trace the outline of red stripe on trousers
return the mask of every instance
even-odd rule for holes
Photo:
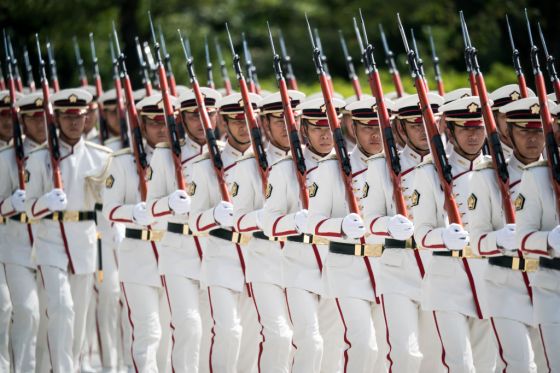
[[[389,373],[393,372],[392,371],[393,361],[391,358],[392,346],[390,340],[389,328],[387,319],[387,315],[385,307],[384,299],[384,295],[381,295],[381,302],[386,330],[386,340],[389,347],[386,357],[389,362]]]
[[[494,317],[491,317],[490,319],[493,331],[497,341],[498,345],[498,350],[500,358],[504,364],[504,368],[502,372],[502,373],[506,373],[508,365],[507,361],[505,359],[503,347],[500,338],[494,321]]]
[[[128,319],[131,326],[131,356],[135,370],[136,373],[140,372],[139,371],[137,364],[134,358],[134,339],[135,341],[134,332],[134,324],[132,320],[131,314],[131,310],[126,293],[125,286],[123,282],[121,282],[121,286],[127,307],[128,311],[127,312]]]
[[[450,371],[449,367],[445,361],[446,354],[445,349],[445,347],[442,339],[441,334],[437,320],[436,312],[434,311],[432,311],[438,337],[439,338],[442,349],[442,353],[441,358],[443,364],[446,368],[448,373]]]
[[[338,298],[336,298],[336,302],[340,317],[344,327],[344,339],[345,343],[349,346],[344,350],[344,373],[348,372],[347,371],[347,367],[349,359],[348,352],[348,351],[352,346],[351,342],[349,340],[347,335],[347,331],[348,331],[346,323]]]

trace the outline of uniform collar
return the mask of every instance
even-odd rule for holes
[[[464,157],[457,152],[454,147],[450,151],[448,158],[451,165],[457,165],[462,168],[466,170],[472,170],[477,163],[479,163],[483,156],[482,152],[472,161]]]
[[[32,150],[36,148],[41,145],[32,140],[31,138],[27,137],[26,137],[23,142],[24,147],[25,147],[30,150]]]
[[[207,147],[206,143],[202,145],[198,144],[196,141],[192,140],[189,136],[185,136],[185,140],[184,146],[193,151],[194,152],[200,152],[207,148]]]
[[[286,150],[281,149],[271,143],[269,143],[267,151],[267,155],[269,158],[268,160],[270,164],[273,164],[289,155],[290,153],[290,149]]]
[[[353,149],[351,154],[353,155],[355,159],[360,161],[363,166],[367,167],[367,164],[368,160],[374,155],[370,156],[366,155],[360,148],[357,144]]]
[[[323,156],[319,155],[312,151],[309,147],[305,147],[305,148],[303,151],[304,157],[305,159],[309,159],[315,162],[318,162],[325,158],[327,156]],[[330,154],[333,152],[331,151],[332,152],[328,154]]]
[[[81,137],[77,143],[73,145],[71,145],[67,143],[60,139],[59,140],[60,147],[67,150],[68,152],[72,152],[81,148],[84,147],[85,141],[83,137]]]
[[[252,154],[253,152],[252,146],[250,146],[243,152],[240,151],[234,148],[228,141],[225,146],[223,150],[224,153],[228,153],[229,154],[234,158],[238,158]]]
[[[415,151],[407,145],[406,144],[402,151],[402,156],[410,159],[414,161],[413,162],[418,164],[424,161],[425,157],[430,154],[424,155],[426,156],[421,155]]]

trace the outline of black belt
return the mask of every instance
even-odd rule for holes
[[[516,257],[506,256],[499,256],[495,257],[489,257],[489,264],[496,266],[507,268],[515,270],[519,270],[525,272],[535,272],[538,268],[538,261],[535,259],[530,259]]]
[[[126,238],[136,239],[146,241],[159,241],[163,237],[164,231],[158,231],[146,230],[138,229],[126,228],[125,233]]]
[[[31,220],[27,214],[23,212],[21,212],[19,213],[9,217],[10,220],[22,223],[30,223],[31,221]]]
[[[458,258],[473,258],[474,256],[470,247],[467,247],[466,249],[460,250],[437,251],[433,251],[432,255],[437,256],[449,257]]]
[[[73,222],[84,221],[90,221],[88,220],[95,221],[96,219],[96,215],[95,211],[56,211],[52,213],[43,217],[43,219],[47,219],[57,221]]]
[[[406,249],[415,248],[414,240],[410,239],[404,240],[399,240],[387,238],[384,242],[384,248],[387,249]]]
[[[96,203],[94,206],[94,210],[97,211],[102,211],[103,208],[103,204],[99,203]]]
[[[329,251],[332,253],[347,255],[350,255],[366,257],[377,257],[381,256],[384,247],[380,244],[352,244],[329,241]]]
[[[193,235],[193,231],[190,228],[188,224],[173,223],[169,222],[168,221],[167,227],[167,231],[170,232],[179,234],[184,235]]]
[[[559,270],[560,270],[560,258],[555,258],[551,259],[543,257],[540,257],[539,261],[539,265],[542,267],[550,269]]]
[[[256,231],[252,233],[253,238],[254,237],[263,240],[273,241],[274,242],[281,241],[282,239],[282,237],[270,237],[266,235],[261,231]]]
[[[301,235],[292,236],[288,236],[287,239],[288,241],[301,243],[310,244],[318,244],[325,245],[329,243],[328,239],[327,239],[323,237],[306,234],[299,234]]]
[[[228,230],[221,228],[210,230],[209,235],[218,238],[238,244],[244,245],[250,240],[250,236],[244,235],[238,232]]]

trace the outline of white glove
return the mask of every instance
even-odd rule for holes
[[[462,228],[459,224],[451,223],[442,233],[442,238],[445,245],[449,250],[456,251],[464,249],[467,245],[469,240],[469,235],[467,231]]]
[[[125,230],[126,228],[124,224],[120,223],[114,223],[112,226],[112,235],[113,243],[117,245],[118,245],[122,242],[125,237]]]
[[[351,213],[344,218],[342,222],[342,230],[344,234],[348,237],[353,239],[357,239],[363,237],[366,231],[363,220],[359,215],[355,213]]]
[[[16,189],[18,190],[15,190],[10,199],[13,207],[17,212],[21,212],[25,211],[25,207],[26,191],[21,189]]]
[[[294,214],[294,218],[296,230],[301,234],[307,232],[308,218],[308,210],[304,209],[303,209]]]
[[[168,199],[168,203],[171,210],[177,215],[183,215],[187,214],[190,210],[191,200],[186,191],[179,189],[170,194]]]
[[[61,211],[66,209],[67,203],[67,198],[65,192],[61,189],[54,189],[46,194],[46,202],[47,206],[50,211]]]
[[[560,257],[560,225],[559,225],[549,232],[547,242],[548,240],[548,245],[552,248],[554,252],[552,256],[555,257]]]
[[[261,209],[255,211],[255,217],[256,223],[259,229],[263,230],[262,221],[262,216],[264,209],[261,208]]]
[[[147,226],[151,224],[152,224],[153,220],[151,215],[148,211],[145,202],[140,202],[134,206],[132,214],[133,215],[133,219],[138,225]]]
[[[223,227],[233,227],[233,207],[232,203],[225,201],[221,201],[214,209],[213,213],[215,221],[219,223]]]
[[[513,224],[506,224],[505,226],[496,232],[496,242],[497,246],[502,248],[507,251],[513,251],[517,249],[516,244],[516,237],[515,239],[516,232],[515,230],[517,225]]]
[[[399,240],[405,240],[409,238],[413,235],[414,231],[414,226],[412,222],[407,218],[403,215],[397,214],[389,219],[387,226],[387,228],[392,238]]]

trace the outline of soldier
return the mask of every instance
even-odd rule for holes
[[[205,244],[205,237],[194,236],[188,224],[188,215],[190,207],[190,198],[185,191],[178,189],[171,152],[167,142],[157,147],[152,158],[150,170],[151,177],[148,183],[147,208],[157,222],[155,228],[168,231],[159,245],[159,272],[162,278],[171,317],[173,344],[171,364],[174,371],[197,372],[199,365],[199,355],[202,332],[199,298],[199,279],[202,256],[202,248]],[[188,91],[178,98],[182,122],[185,126],[186,138],[181,147],[181,160],[184,178],[190,177],[192,163],[198,161],[207,149],[204,129],[201,123],[194,92]],[[217,114],[216,103],[222,96],[213,89],[202,87],[201,90],[211,121],[215,122]]]
[[[505,114],[498,111],[501,107],[506,105],[521,98],[521,91],[518,84],[508,84],[497,89],[490,93],[489,94],[488,98],[493,102],[492,107],[496,124],[505,158],[508,159],[512,156],[513,152],[511,141],[508,136],[508,126],[505,119]],[[528,96],[533,97],[535,96],[534,92],[529,88],[527,88]]]
[[[188,181],[188,192],[192,201],[189,216],[189,227],[197,234],[209,233],[206,246],[203,250],[203,256],[200,280],[207,288],[212,324],[211,333],[212,337],[209,355],[210,369],[222,372],[251,371],[255,362],[253,357],[246,354],[240,354],[245,321],[243,316],[250,310],[254,310],[251,300],[245,290],[245,261],[241,247],[241,235],[233,230],[233,207],[231,203],[223,200],[220,195],[211,159],[207,156],[192,165],[192,174]],[[224,169],[224,177],[230,190],[233,171],[237,161],[251,152],[251,140],[244,113],[243,102],[240,94],[233,94],[219,100],[216,104],[224,121],[227,134],[227,142],[221,153]],[[250,93],[250,100],[255,109],[260,96]]]
[[[363,215],[368,234],[385,239],[383,253],[379,261],[378,277],[378,291],[380,295],[387,335],[382,336],[390,347],[387,354],[377,359],[386,360],[389,371],[402,372],[436,371],[443,368],[440,361],[437,346],[430,342],[436,337],[432,314],[421,309],[421,286],[424,270],[429,264],[430,256],[428,252],[420,252],[410,239],[413,233],[413,217],[410,213],[407,217],[397,214],[393,194],[393,189],[384,153],[369,159],[363,202]],[[396,113],[396,119],[406,142],[399,156],[401,170],[400,177],[401,185],[408,212],[411,212],[414,174],[415,169],[429,154],[428,140],[423,126],[418,95],[410,95],[395,101],[393,109]],[[429,94],[427,99],[437,108],[442,102],[441,96]]]
[[[5,253],[10,249],[7,244],[7,240],[0,240],[0,263],[3,263],[0,267],[0,370],[9,371],[10,367],[9,337],[12,311],[12,307],[9,290],[6,281],[6,276],[4,262]],[[11,104],[10,93],[8,90],[0,91],[0,149],[6,147],[11,141],[13,134],[13,126],[10,108]],[[6,230],[6,221],[4,217],[0,215],[0,233],[4,238]],[[16,99],[23,97],[23,95],[16,92]]]
[[[534,321],[537,325],[544,350],[545,366],[543,370],[554,371],[560,370],[560,356],[555,353],[560,342],[560,317],[557,311],[560,304],[560,293],[559,289],[560,279],[560,222],[559,213],[556,209],[558,196],[554,195],[547,165],[547,161],[538,161],[526,166],[522,174],[517,196],[514,203],[516,210],[516,244],[528,258],[539,258],[539,269],[531,279],[533,293]],[[530,123],[536,121],[542,107],[535,102],[527,111],[526,107],[519,109],[519,116],[528,118]],[[560,108],[549,100],[548,105],[552,114],[558,115]]]
[[[538,266],[536,259],[520,259],[517,252],[518,248],[515,239],[515,224],[505,224],[502,202],[491,160],[486,160],[477,167],[470,182],[468,205],[468,212],[474,252],[480,255],[489,256],[489,264],[484,275],[488,308],[497,348],[501,355],[497,361],[499,370],[518,372],[535,371],[532,343],[538,350],[541,343],[534,327],[533,310],[530,291],[529,277],[521,272],[534,272]],[[512,145],[513,153],[508,163],[509,185],[512,202],[517,198],[523,167],[539,160],[544,147],[544,136],[539,114],[531,114],[531,107],[538,104],[538,99],[533,97],[514,101],[500,108],[500,113],[504,113],[507,126],[507,136]]]
[[[64,190],[52,188],[50,155],[47,147],[40,147],[30,154],[27,164],[28,180],[26,195],[26,214],[33,220],[42,219],[36,225],[35,246],[37,263],[47,294],[48,338],[53,371],[70,371],[79,366],[79,358],[84,340],[86,316],[88,302],[79,302],[78,296],[88,300],[91,295],[93,272],[95,272],[96,243],[94,198],[85,187],[86,176],[94,172],[107,161],[110,150],[104,147],[84,141],[82,137],[87,107],[92,98],[88,92],[80,89],[66,89],[53,95],[52,100],[55,113],[55,120],[60,132],[59,136],[60,168]]]
[[[6,231],[2,239],[10,244],[2,259],[6,273],[6,280],[10,293],[13,309],[11,331],[10,335],[12,350],[12,367],[14,371],[31,372],[35,371],[36,357],[36,343],[40,314],[36,275],[36,265],[32,255],[33,234],[29,220],[25,213],[25,190],[20,189],[19,185],[17,164],[13,144],[0,150],[0,168],[6,172],[0,182],[0,214],[6,221]],[[42,93],[34,93],[18,99],[16,103],[19,111],[20,119],[24,134],[23,149],[25,156],[31,151],[44,142],[46,138],[43,107]]]
[[[132,149],[126,148],[114,154],[108,171],[103,198],[103,213],[108,220],[115,224],[122,224],[126,227],[124,238],[118,248],[119,277],[122,292],[125,298],[132,336],[132,359],[135,371],[166,371],[168,356],[168,312],[162,280],[158,271],[159,251],[159,242],[163,235],[163,231],[153,230],[149,227],[154,221],[139,193],[139,179]],[[141,129],[145,138],[146,159],[150,162],[156,144],[168,141],[167,129],[163,110],[161,105],[162,99],[161,94],[155,94],[140,101],[137,105]],[[178,104],[172,100],[175,110]],[[149,170],[146,177],[150,178]]]
[[[99,144],[99,132],[97,127],[99,119],[98,101],[97,92],[95,86],[88,85],[81,88],[87,91],[91,94],[93,98],[91,102],[88,106],[88,111],[86,115],[86,122],[84,130],[84,136],[87,141],[91,141]]]
[[[114,151],[119,151],[122,147],[120,136],[121,129],[119,122],[119,116],[118,112],[116,91],[114,88],[104,92],[98,99],[98,103],[102,104],[103,110],[103,115],[106,121],[109,134],[109,138],[105,140],[104,145],[110,148]]]
[[[278,242],[279,238],[262,232],[265,213],[261,210],[273,187],[271,183],[264,191],[255,157],[251,155],[237,162],[232,179],[231,193],[234,207],[233,213],[234,225],[238,232],[254,236],[244,249],[247,266],[247,280],[250,284],[251,292],[262,335],[259,346],[258,367],[260,371],[288,372],[292,334],[282,281],[282,248],[285,244]],[[280,92],[269,95],[259,102],[263,129],[267,132],[270,142],[266,153],[269,166],[273,169],[275,164],[288,157],[290,150],[290,143],[284,120],[284,112]],[[288,91],[292,108],[296,107],[305,97],[303,93],[296,91]]]
[[[470,371],[474,369],[481,372],[493,371],[496,357],[491,338],[489,321],[478,317],[487,317],[484,303],[484,288],[482,282],[486,260],[478,258],[468,259],[470,250],[467,246],[469,236],[468,231],[467,207],[468,185],[474,168],[482,159],[482,149],[485,139],[485,130],[481,115],[480,100],[476,97],[468,97],[453,101],[440,107],[448,126],[453,148],[448,156],[452,179],[453,193],[464,225],[446,223],[447,214],[444,208],[444,199],[437,173],[432,160],[425,161],[417,167],[414,178],[412,200],[415,230],[414,237],[417,243],[421,248],[434,251],[422,285],[422,309],[433,312],[442,349],[442,362],[449,371]]]

